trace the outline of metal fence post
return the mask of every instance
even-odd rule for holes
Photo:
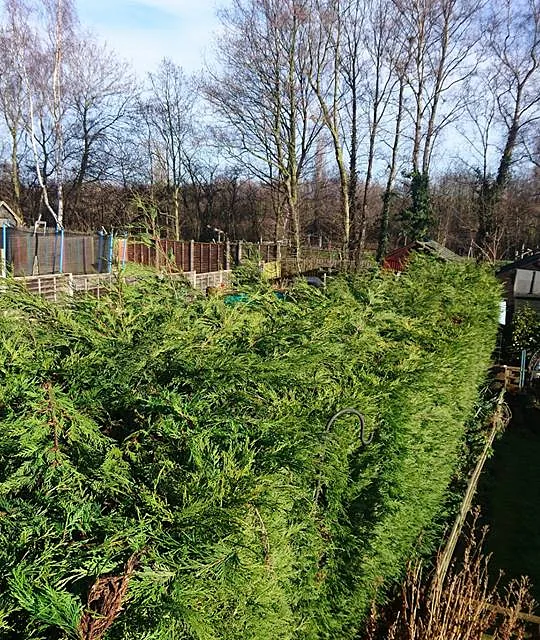
[[[522,348],[521,355],[520,371],[519,382],[519,389],[521,390],[524,388],[526,379],[526,366],[527,350]]]
[[[61,274],[63,273],[64,255],[64,230],[62,227],[60,230],[60,247],[59,268],[59,273]]]
[[[98,273],[102,273],[102,266],[104,251],[104,233],[103,229],[98,231],[98,256],[97,269]]]
[[[60,230],[57,228],[54,233],[54,246],[52,252],[52,263],[50,271],[52,275],[57,272],[57,267],[58,245],[58,241],[60,233]]]
[[[7,228],[5,223],[3,223],[2,228],[2,245],[1,268],[1,275],[4,279],[7,275]]]
[[[112,229],[109,236],[109,241],[108,270],[108,274],[112,273],[113,259],[114,239],[114,235],[112,231]]]

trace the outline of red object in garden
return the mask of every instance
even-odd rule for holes
[[[399,272],[404,270],[411,253],[415,251],[430,255],[446,262],[457,262],[464,259],[434,240],[420,241],[417,240],[403,247],[397,248],[386,256],[383,263],[383,268]]]

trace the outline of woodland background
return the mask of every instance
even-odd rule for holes
[[[540,6],[537,0],[235,0],[220,12],[222,31],[215,43],[218,65],[187,77],[179,61],[165,60],[144,79],[79,23],[74,0],[5,0],[0,33],[0,195],[31,225],[38,220],[76,230],[119,228],[175,238],[206,240],[279,240],[292,244],[338,245],[357,251],[377,246],[379,254],[415,238],[431,236],[460,253],[494,261],[539,247]]]

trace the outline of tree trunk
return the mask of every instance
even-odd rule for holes
[[[178,186],[174,186],[173,191],[173,196],[174,218],[174,226],[175,240],[179,242],[181,238],[180,223],[180,199],[179,197],[180,193],[180,189]]]
[[[396,121],[390,166],[385,191],[383,197],[383,202],[380,225],[379,238],[376,259],[380,264],[383,260],[388,248],[388,234],[390,207],[394,183],[397,172],[397,166],[398,152],[401,134],[401,127],[403,115],[405,79],[400,77]]]

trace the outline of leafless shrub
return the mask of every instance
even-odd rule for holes
[[[482,552],[487,529],[478,527],[478,515],[476,511],[468,533],[465,537],[462,553],[452,565],[446,576],[439,578],[436,569],[428,575],[419,562],[409,567],[403,586],[398,610],[390,616],[378,618],[374,610],[371,615],[366,636],[368,640],[383,638],[387,640],[482,640],[487,633],[494,640],[512,640],[526,638],[531,624],[539,625],[540,619],[532,615],[534,603],[529,591],[530,585],[527,577],[512,581],[503,590],[498,580],[494,585],[488,574],[489,557]]]

